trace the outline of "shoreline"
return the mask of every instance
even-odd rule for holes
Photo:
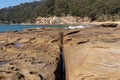
[[[77,25],[90,24],[94,24],[99,25],[105,23],[115,23],[120,24],[120,21],[105,21],[101,22],[94,21],[90,22],[84,22],[77,24],[40,24],[30,23],[26,23],[14,24],[0,24],[1,25],[24,25],[22,26],[26,25],[30,25],[33,26],[31,25],[35,26],[33,25],[40,26],[38,25],[42,26],[46,26],[49,25],[47,26],[57,25],[55,26],[62,25],[60,26],[64,25],[62,26],[67,25],[65,26],[69,25],[67,26],[72,25]]]
[[[50,26],[57,25],[55,26],[62,25],[60,26],[64,25],[62,26],[67,25],[73,25],[71,24],[0,24],[1,25],[24,25],[22,26],[26,25],[30,25],[33,26],[31,25],[36,26]],[[76,23],[75,25],[77,25]]]
[[[113,66],[119,66],[120,62],[118,60],[116,65],[116,61],[120,56],[118,52],[120,48],[119,44],[120,42],[120,35],[118,35],[120,31],[119,27],[108,27],[110,28],[102,27],[100,28],[98,27],[94,28],[78,29],[69,30],[71,29],[64,30],[66,29],[40,29],[24,31],[20,33],[17,32],[7,33],[0,35],[0,43],[1,41],[0,49],[0,53],[1,59],[10,60],[12,60],[6,64],[0,66],[1,71],[2,71],[6,70],[6,74],[5,72],[1,72],[1,75],[4,75],[5,79],[5,80],[9,79],[8,71],[11,76],[9,77],[14,78],[15,77],[19,78],[19,76],[15,76],[19,73],[24,76],[23,79],[27,79],[25,78],[31,79],[31,75],[33,77],[32,79],[38,78],[38,80],[39,80],[39,73],[42,78],[46,79],[46,76],[52,80],[57,80],[62,80],[62,77],[66,76],[66,80],[72,80],[72,79],[76,80],[80,80],[84,78],[84,76],[88,76],[93,75],[92,78],[96,80],[101,79],[101,74],[107,76],[106,80],[115,78],[120,75],[119,71],[120,69]],[[64,69],[61,63],[61,51],[65,52],[64,53],[65,71],[62,69]],[[97,64],[99,66],[96,66],[96,63],[100,63],[101,64]],[[86,78],[91,79],[91,76]],[[53,75],[57,78],[54,79]],[[112,75],[111,72],[112,69],[113,73]],[[14,70],[14,73],[11,72]],[[41,74],[41,73],[45,73],[46,74]],[[112,76],[109,76],[110,73]],[[108,70],[106,73],[106,69]],[[103,71],[104,68],[104,73]]]

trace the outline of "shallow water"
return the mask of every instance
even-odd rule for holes
[[[20,47],[22,47],[24,45],[20,43],[15,43],[15,46]]]
[[[3,65],[7,64],[9,62],[0,62],[0,66]]]
[[[54,28],[64,28],[68,26],[62,25],[0,25],[0,33],[6,32],[9,31],[21,31],[25,29],[34,28],[49,28],[47,27]]]
[[[64,28],[66,29],[70,29],[83,28],[87,28],[97,26],[94,24],[82,24],[78,26],[71,26]]]
[[[62,62],[62,80],[65,80],[66,78],[65,65],[64,54],[65,53],[61,52]]]

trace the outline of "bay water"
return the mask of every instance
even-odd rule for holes
[[[6,32],[9,31],[23,31],[24,29],[35,28],[64,28],[68,26],[66,25],[0,25],[0,33]]]

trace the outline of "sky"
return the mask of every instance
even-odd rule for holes
[[[21,3],[30,2],[35,1],[39,1],[37,0],[0,0],[0,8],[2,8],[12,6],[19,5]]]

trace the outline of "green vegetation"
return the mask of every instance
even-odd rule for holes
[[[120,0],[41,0],[39,1],[35,1],[31,3],[27,3],[21,4],[17,6],[11,7],[0,9],[0,23],[28,23],[26,22],[34,23],[35,19],[39,16],[45,17],[54,16],[65,16],[69,15],[72,16],[87,17],[91,18],[92,22],[94,20],[102,21],[107,20],[120,20],[120,4],[119,6]]]

